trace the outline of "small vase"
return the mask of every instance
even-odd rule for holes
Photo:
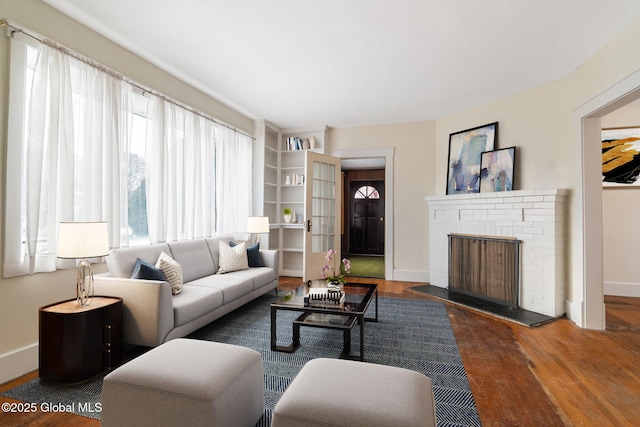
[[[312,151],[313,150],[316,148],[317,141],[315,137],[313,135],[310,139],[309,137],[309,147]]]
[[[292,223],[296,223],[297,221],[297,215],[295,211],[293,211],[291,217],[290,222]]]
[[[285,181],[285,185],[291,185],[291,177],[288,175],[287,174]]]
[[[303,142],[303,149],[308,150],[310,147],[310,141],[309,139],[305,139]]]

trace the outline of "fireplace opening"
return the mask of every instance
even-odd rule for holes
[[[519,304],[520,260],[520,245],[521,241],[515,238],[457,234],[449,234],[449,292],[459,293],[483,299],[508,306],[517,308]]]

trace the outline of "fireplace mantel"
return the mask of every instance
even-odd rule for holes
[[[565,214],[568,191],[564,189],[519,191],[441,196],[429,196],[425,198],[429,208],[429,252],[430,284],[444,288],[448,287],[448,235],[452,233],[487,235],[517,238],[522,241],[521,256],[520,307],[527,310],[554,317],[562,316],[565,311]]]

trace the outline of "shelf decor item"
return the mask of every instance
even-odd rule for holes
[[[285,223],[290,223],[292,218],[292,210],[289,208],[284,208],[283,211],[283,215]]]
[[[449,144],[447,184],[446,194],[449,195],[455,194],[480,193],[480,173],[481,153],[494,150],[497,142],[498,130],[498,121],[490,124],[485,125],[450,134]]]
[[[481,156],[480,185],[480,193],[506,191],[512,191],[514,178],[515,152],[515,147],[501,149],[492,151],[483,152]]]
[[[58,237],[58,244],[57,257],[65,259],[80,259],[78,266],[76,286],[76,297],[78,306],[83,307],[89,305],[93,296],[93,275],[88,258],[93,258],[105,256],[109,253],[109,244],[107,222],[62,222],[59,224]]]
[[[342,287],[346,282],[346,280],[342,271],[343,267],[345,273],[349,273],[351,268],[351,263],[349,259],[343,258],[341,263],[336,264],[337,259],[334,259],[336,252],[334,249],[329,249],[325,257],[328,263],[323,266],[321,270],[321,277],[326,281],[329,288],[338,289]]]

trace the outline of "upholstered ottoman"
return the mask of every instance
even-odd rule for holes
[[[263,366],[260,354],[252,349],[233,345],[189,339],[175,339],[159,346],[114,370],[103,379],[101,426],[175,426],[179,425],[200,426],[254,426],[263,414],[264,406],[264,381]]]
[[[346,426],[351,427],[391,427],[436,426],[435,405],[431,380],[423,374],[405,369],[355,361],[319,358],[307,363],[285,391],[274,409],[272,420],[272,427]]]

